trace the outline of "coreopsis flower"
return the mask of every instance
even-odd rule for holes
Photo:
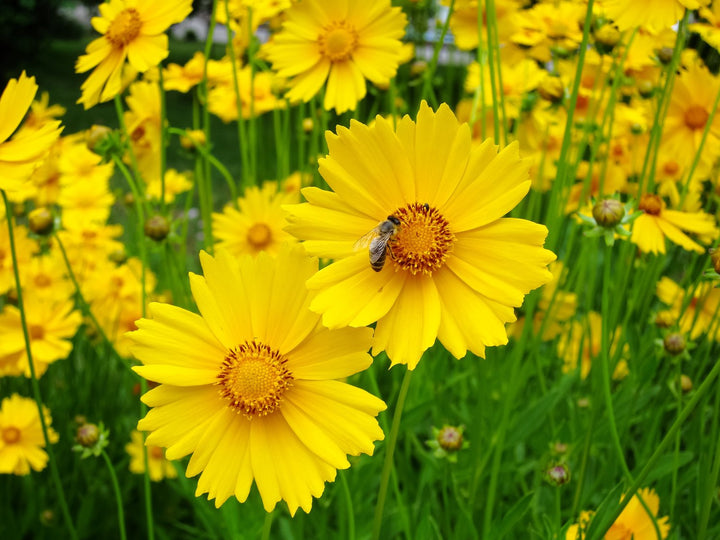
[[[658,517],[660,500],[656,492],[649,488],[642,488],[634,495],[604,536],[605,539],[661,540],[666,540],[670,530],[670,525],[668,516]],[[565,540],[584,540],[587,528],[594,515],[594,512],[584,511],[580,515],[579,523],[571,525],[566,532]],[[658,539],[655,523],[661,534]],[[645,504],[645,507],[639,500],[638,493]]]
[[[700,17],[705,20],[702,22],[698,22],[689,25],[689,30],[700,35],[704,41],[716,49],[720,51],[720,3],[714,2],[711,6],[700,8],[699,13]]]
[[[238,70],[237,78],[238,90],[236,94],[232,80],[229,84],[216,85],[208,94],[208,110],[220,118],[226,123],[238,119],[238,94],[240,99],[240,106],[243,118],[247,119],[261,115],[274,109],[283,104],[277,97],[274,92],[276,76],[269,72],[258,72],[253,74],[250,66],[246,66]]]
[[[124,113],[124,121],[137,162],[139,170],[146,183],[150,183],[155,179],[159,179],[161,170],[160,149],[161,104],[160,97],[160,89],[157,82],[145,80],[136,82],[131,85],[126,101],[129,109]]]
[[[694,10],[707,3],[707,1],[699,0],[647,0],[643,2],[629,2],[625,0],[602,0],[601,4],[605,15],[611,19],[620,30],[630,29],[636,27],[642,27],[657,32],[670,27],[683,17],[686,8]]]
[[[13,191],[21,188],[59,135],[61,130],[58,121],[48,121],[33,129],[24,129],[11,138],[18,128],[28,110],[32,104],[38,88],[34,77],[28,77],[23,71],[18,79],[10,79],[0,97],[0,190]]]
[[[78,329],[82,321],[80,313],[74,309],[74,303],[71,299],[52,300],[30,294],[24,297],[24,307],[36,377],[42,376],[52,362],[64,359],[71,353],[73,345],[71,341]],[[31,376],[19,309],[12,305],[5,305],[0,315],[0,375],[16,376],[20,375]]]
[[[323,323],[329,327],[364,326],[377,321],[372,354],[385,350],[393,363],[403,363],[413,370],[423,353],[437,338],[457,359],[469,351],[484,357],[485,347],[507,344],[505,324],[516,320],[513,308],[521,305],[526,293],[553,279],[546,267],[556,256],[542,247],[547,233],[546,227],[521,219],[503,218],[530,190],[529,163],[519,158],[517,142],[499,151],[490,140],[473,147],[469,126],[460,123],[445,103],[435,112],[423,101],[416,122],[405,116],[396,125],[378,116],[371,127],[353,121],[349,129],[339,126],[337,135],[327,134],[329,155],[319,161],[319,171],[334,193],[311,187],[303,190],[307,203],[289,207],[289,231],[303,240],[308,253],[336,259],[307,282],[310,288],[317,291],[310,308],[323,314]],[[374,251],[362,247],[369,231],[377,236],[369,242]]]
[[[668,310],[661,313],[671,321],[676,322],[681,332],[689,335],[690,339],[694,340],[706,332],[710,332],[710,338],[714,340],[720,339],[720,330],[716,317],[716,313],[720,304],[720,289],[714,287],[711,282],[704,282],[690,291],[686,291],[670,278],[664,277],[657,283],[656,292],[661,302],[669,306]],[[693,295],[688,299],[686,298],[689,294]]]
[[[165,456],[165,452],[163,448],[156,446],[147,446],[147,468],[148,474],[151,480],[157,482],[167,478],[177,478],[177,471],[170,461]],[[145,448],[142,433],[134,429],[131,433],[131,442],[125,445],[125,449],[130,457],[129,469],[132,473],[139,474],[144,474],[146,470],[145,461]]]
[[[13,268],[13,262],[7,223],[4,218],[0,218],[0,295],[6,293],[16,286]],[[14,233],[13,237],[15,244],[16,257],[18,266],[22,270],[30,262],[32,255],[40,249],[38,243],[28,236],[28,231],[26,227],[14,224]],[[4,205],[0,205],[4,209]]]
[[[63,222],[63,229],[57,233],[66,252],[73,271],[80,282],[84,281],[85,277],[106,260],[110,254],[124,249],[124,245],[116,239],[123,234],[123,227],[117,224],[105,225],[79,218],[73,221],[66,218]]]
[[[78,101],[87,109],[100,102],[109,101],[121,92],[123,70],[126,59],[133,69],[141,73],[157,65],[168,56],[168,38],[164,33],[170,25],[181,22],[192,11],[192,0],[111,0],[99,6],[100,16],[91,20],[92,27],[103,35],[90,43],[86,49],[86,54],[79,57],[75,69],[78,74],[93,70],[82,86],[82,96]]]
[[[192,187],[191,172],[185,172],[181,173],[174,169],[168,169],[165,174],[164,191],[165,202],[169,204],[173,202],[176,196],[191,189]],[[160,201],[162,189],[162,184],[158,175],[156,178],[151,178],[147,185],[145,193],[148,198]]]
[[[308,513],[314,497],[322,495],[324,483],[335,479],[336,470],[351,466],[345,455],[373,454],[373,442],[384,438],[375,417],[386,406],[381,400],[340,380],[368,367],[373,360],[367,353],[372,338],[370,328],[329,330],[320,324],[320,317],[307,309],[311,297],[304,282],[317,271],[317,260],[305,256],[300,248],[287,246],[274,258],[266,254],[234,258],[222,249],[215,258],[201,251],[200,258],[205,276],[190,274],[192,292],[201,316],[167,304],[151,303],[152,318],[137,321],[138,331],[129,334],[134,343],[133,353],[144,365],[133,369],[147,379],[161,384],[141,398],[151,409],[138,425],[138,429],[150,432],[145,444],[167,448],[166,457],[172,460],[192,453],[186,473],[188,477],[200,474],[196,495],[207,493],[218,508],[232,495],[244,503],[254,481],[267,511],[271,511],[279,500],[285,500],[292,515],[301,507]]]
[[[58,250],[54,249],[47,253],[36,256],[19,266],[21,283],[25,295],[35,295],[45,299],[60,300],[65,300],[71,297],[75,290],[73,284],[68,278],[65,264]]]
[[[695,212],[683,212],[666,208],[666,204],[658,195],[650,194],[645,194],[640,198],[638,209],[643,213],[634,220],[632,231],[631,241],[637,245],[641,251],[666,254],[665,237],[675,243],[688,250],[704,253],[705,249],[699,244],[686,235],[684,231],[690,232],[702,236],[706,240],[711,240],[717,238],[719,233],[714,217],[701,211]]]
[[[478,45],[478,0],[456,0],[449,24],[457,48],[464,50],[474,50]],[[511,34],[515,33],[515,26],[512,14],[522,8],[520,0],[498,0],[495,4],[496,20],[499,42],[506,42]],[[482,35],[486,36],[486,14],[482,13],[483,27]],[[442,0],[442,5],[450,6],[450,0]]]
[[[586,6],[582,3],[565,0],[552,3],[538,3],[526,10],[518,9],[513,12],[514,33],[510,36],[510,40],[515,44],[528,50],[527,54],[531,57],[542,62],[550,61],[552,57],[551,52],[554,49],[566,54],[577,50],[582,40],[582,22],[585,18]]]
[[[174,90],[186,93],[202,81],[205,73],[205,65],[206,61],[203,53],[199,51],[183,66],[172,63],[166,67],[163,74],[164,78],[164,87],[165,91]],[[232,84],[233,80],[232,73],[232,64],[227,56],[219,60],[207,59],[207,76],[208,86],[212,87],[218,84]]]
[[[593,363],[601,353],[602,339],[602,316],[595,311],[588,313],[585,321],[573,321],[561,337],[558,343],[558,354],[563,360],[562,372],[567,373],[575,371],[580,363],[580,375],[583,380],[587,378]],[[629,372],[626,360],[621,358],[616,365],[611,378],[617,380],[623,379]],[[613,334],[614,338],[610,344],[610,359],[614,356],[617,346],[617,339],[621,332],[617,328]]]
[[[262,188],[253,186],[246,189],[244,195],[237,200],[238,207],[227,205],[221,213],[212,213],[213,236],[216,240],[218,248],[225,249],[233,255],[249,254],[256,255],[262,251],[275,255],[285,241],[293,241],[294,237],[283,229],[288,225],[282,205],[299,202],[298,192],[278,191],[275,182],[266,182]]]
[[[16,393],[3,399],[0,408],[0,474],[28,475],[31,469],[38,472],[45,468],[49,459],[47,453],[43,450],[45,443],[37,405],[33,399],[22,397]],[[51,443],[57,442],[58,434],[51,427],[52,420],[48,409],[43,407],[44,420],[48,429],[48,437]]]
[[[288,9],[282,29],[265,47],[265,53],[280,77],[287,78],[290,89],[286,96],[292,101],[310,101],[326,83],[324,102],[325,109],[334,109],[338,114],[356,108],[357,103],[366,96],[366,79],[379,85],[387,84],[396,73],[401,57],[401,50],[406,18],[400,7],[391,7],[390,0],[367,0],[361,9],[352,9],[352,3],[346,0],[302,0]]]
[[[692,63],[676,77],[663,125],[663,133],[661,141],[661,155],[673,156],[684,164],[689,164],[694,158],[697,152],[707,124],[710,118],[717,93],[720,88],[720,79],[700,63]],[[705,143],[703,147],[702,160],[710,164],[714,163],[720,155],[720,115],[716,112],[710,125]]]

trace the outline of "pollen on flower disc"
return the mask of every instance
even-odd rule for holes
[[[136,39],[140,32],[142,24],[140,16],[137,10],[133,8],[126,8],[117,15],[110,24],[105,35],[106,39],[116,48],[120,48],[124,47]]]
[[[19,429],[15,427],[11,426],[3,429],[2,432],[2,441],[6,444],[14,444],[18,442],[21,437],[21,433]]]
[[[246,238],[249,244],[258,250],[261,250],[267,247],[272,241],[272,232],[266,223],[255,223],[247,230]]]
[[[684,114],[684,120],[687,127],[694,130],[703,129],[709,117],[708,113],[703,107],[696,105],[687,108]]]
[[[319,36],[318,41],[320,48],[320,52],[332,62],[340,62],[345,60],[350,57],[356,48],[358,43],[358,37],[357,33],[353,27],[344,21],[331,23],[323,29],[323,33]]]
[[[390,243],[390,255],[396,266],[410,272],[414,275],[419,273],[430,275],[441,268],[444,264],[453,247],[455,236],[450,230],[448,222],[436,208],[416,202],[396,210],[393,214],[400,222],[397,233]]]
[[[662,202],[659,196],[652,194],[644,194],[641,198],[638,206],[640,210],[641,210],[648,214],[653,215],[660,215],[662,208]]]
[[[230,350],[224,360],[218,377],[221,395],[228,400],[230,407],[250,418],[264,416],[275,411],[280,404],[284,392],[292,385],[293,377],[286,367],[287,358],[267,345],[254,341],[246,342]]]

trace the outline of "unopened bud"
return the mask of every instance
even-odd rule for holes
[[[463,439],[463,429],[457,427],[445,425],[439,431],[436,438],[440,447],[447,451],[457,451],[462,447]]]
[[[684,335],[680,333],[673,333],[666,335],[663,341],[664,348],[669,354],[673,355],[677,355],[681,353],[685,350],[686,346],[686,341]]]
[[[553,76],[546,76],[540,83],[538,87],[538,93],[541,98],[552,103],[558,103],[562,101],[565,92],[565,88],[561,78]]]
[[[411,76],[416,77],[424,73],[428,66],[427,62],[423,60],[417,60],[411,64],[410,68],[410,72]]]
[[[687,393],[691,391],[693,388],[693,383],[689,376],[682,374],[680,378],[680,386],[683,393]]]
[[[99,147],[105,139],[112,131],[109,127],[100,125],[94,125],[86,131],[85,136],[86,145],[92,152]]]
[[[648,98],[652,96],[655,89],[655,85],[651,81],[645,80],[641,80],[637,82],[637,87],[638,91],[643,98]]]
[[[100,431],[97,425],[90,423],[84,423],[77,428],[76,435],[76,440],[79,445],[86,448],[90,448],[96,444],[100,435]]]
[[[612,51],[612,50],[617,44],[620,41],[621,35],[618,29],[614,25],[606,24],[596,30],[594,34],[597,50],[602,54],[606,54]]]
[[[302,128],[305,133],[311,132],[312,131],[314,126],[314,122],[312,118],[308,117],[302,120]]]
[[[720,274],[720,248],[715,248],[710,250],[710,255],[711,261],[713,268],[716,272]]]
[[[199,146],[204,146],[206,143],[206,136],[204,131],[200,130],[187,130],[185,135],[180,136],[180,143],[183,148],[187,150],[192,150]]]
[[[673,53],[673,48],[669,47],[663,47],[657,51],[657,56],[660,62],[665,65],[669,64],[672,59]]]
[[[34,233],[43,236],[50,234],[52,232],[54,223],[54,218],[51,211],[46,207],[40,207],[31,211],[28,216],[28,228]]]
[[[608,198],[597,202],[592,209],[592,214],[595,220],[598,225],[607,228],[613,228],[620,224],[625,214],[625,209],[623,205],[618,199]]]
[[[544,478],[550,485],[559,486],[566,484],[570,481],[570,471],[568,465],[565,463],[558,463],[552,465],[545,470]]]
[[[157,214],[146,220],[144,227],[144,231],[146,236],[156,241],[161,241],[165,239],[169,233],[170,227],[168,220],[164,216]]]

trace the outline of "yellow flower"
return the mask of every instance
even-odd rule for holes
[[[658,282],[656,292],[660,301],[669,306],[669,310],[662,314],[668,316],[671,321],[677,321],[681,332],[688,334],[694,340],[704,333],[711,331],[710,338],[717,341],[720,337],[720,330],[716,323],[711,327],[715,320],[715,315],[720,304],[720,290],[708,282],[701,283],[698,287],[693,287],[692,296],[687,302],[686,298],[687,292],[669,277],[664,277]]]
[[[525,49],[529,49],[527,54],[532,58],[544,62],[551,61],[551,50],[556,47],[566,52],[576,51],[582,40],[582,23],[585,17],[586,7],[584,3],[573,1],[560,1],[552,3],[537,3],[532,8],[525,10],[520,9],[513,11],[513,21],[515,31],[510,37],[512,42]]]
[[[32,103],[38,87],[33,77],[27,77],[24,70],[18,79],[11,79],[7,84],[0,98],[0,189],[8,191],[21,188],[38,164],[58,137],[60,133],[59,121],[49,121],[34,129],[21,130],[15,137],[9,138],[17,129]]]
[[[656,492],[649,488],[642,488],[635,494],[603,537],[607,540],[665,540],[669,534],[670,528],[669,518],[665,516],[658,519],[660,501]],[[566,540],[584,540],[587,527],[595,512],[583,511],[580,517],[580,523],[571,525],[566,533]],[[659,538],[653,521],[657,522],[657,527],[660,533]],[[648,509],[641,503],[638,495],[639,494]]]
[[[704,66],[695,63],[690,65],[686,71],[681,71],[675,81],[663,127],[663,133],[660,154],[673,156],[687,164],[695,157],[714,104],[716,95],[720,89],[720,79],[708,71]],[[720,115],[716,112],[708,132],[702,155],[703,161],[713,165],[720,154]]]
[[[0,474],[28,475],[31,469],[35,471],[41,471],[47,466],[48,456],[44,450],[45,442],[37,406],[34,400],[14,394],[9,397],[3,399],[0,408]],[[44,420],[48,428],[48,437],[51,443],[57,442],[59,436],[50,425],[52,420],[48,409],[43,407]]]
[[[253,75],[250,65],[238,70],[238,91],[243,118],[248,119],[269,112],[284,103],[278,100],[273,92],[276,77],[271,72],[258,72]],[[228,84],[218,85],[209,92],[208,99],[208,110],[226,122],[238,119],[237,95],[232,82]]]
[[[143,401],[152,408],[137,427],[150,433],[145,444],[166,447],[168,460],[192,454],[185,474],[189,477],[200,474],[196,495],[207,493],[218,508],[232,495],[244,503],[254,480],[267,511],[271,511],[279,500],[285,500],[292,515],[300,507],[309,512],[313,497],[321,496],[325,482],[335,479],[336,470],[351,466],[345,455],[373,454],[373,442],[384,438],[375,417],[386,405],[367,392],[339,381],[370,366],[372,359],[367,353],[373,332],[368,328],[329,330],[321,325],[319,316],[308,310],[309,294],[304,283],[317,269],[317,260],[304,256],[301,249],[287,247],[274,258],[264,254],[236,259],[220,250],[216,259],[201,251],[200,257],[205,277],[191,274],[191,288],[201,316],[170,305],[154,303],[149,306],[153,318],[137,321],[138,331],[129,334],[135,344],[131,352],[145,365],[134,368],[144,378],[161,384],[143,396]]]
[[[27,295],[24,299],[24,307],[36,376],[40,377],[47,369],[50,363],[67,358],[73,347],[71,340],[82,322],[80,313],[74,309],[74,303],[68,299],[55,300],[42,298],[35,295]],[[0,375],[23,375],[30,377],[31,373],[27,355],[19,310],[15,306],[5,305],[0,315]]]
[[[417,124],[406,115],[393,130],[393,124],[379,116],[371,127],[352,121],[349,129],[338,127],[338,135],[328,134],[329,156],[319,161],[320,172],[334,193],[310,187],[302,191],[309,203],[289,207],[289,231],[305,241],[304,246],[310,254],[337,259],[308,282],[310,288],[318,291],[310,308],[323,314],[323,323],[329,327],[363,326],[377,321],[372,354],[385,350],[393,363],[405,363],[413,370],[424,351],[438,339],[458,359],[470,351],[484,357],[485,347],[507,344],[506,323],[515,321],[513,307],[520,307],[527,292],[553,279],[546,266],[556,255],[542,248],[547,232],[546,227],[525,220],[503,218],[530,190],[529,163],[519,158],[517,142],[500,151],[489,140],[473,147],[469,126],[460,123],[445,103],[434,113],[424,101],[418,114]],[[396,219],[396,234],[389,239],[383,270],[376,272],[368,258],[368,248],[358,250],[358,240],[381,224],[387,229],[389,217]]]
[[[637,208],[644,213],[633,221],[631,241],[637,245],[642,252],[661,253],[666,253],[665,241],[666,237],[683,248],[701,253],[705,251],[703,247],[686,235],[683,231],[687,231],[703,236],[705,240],[711,240],[718,237],[718,230],[713,216],[702,212],[684,212],[667,209],[665,203],[659,196],[652,194],[644,194],[641,198]]]
[[[562,369],[563,373],[569,373],[575,371],[578,367],[578,360],[580,364],[580,375],[583,380],[588,376],[593,363],[601,352],[602,317],[598,312],[589,312],[585,321],[573,321],[558,343],[558,353],[564,363]],[[615,367],[612,378],[616,380],[622,380],[629,372],[627,363],[624,359],[620,359]],[[620,333],[619,327],[614,333],[615,338],[611,341],[610,359],[614,355]]]
[[[65,300],[71,297],[75,290],[74,286],[71,281],[67,278],[65,262],[57,249],[53,249],[49,253],[36,256],[20,266],[21,280],[24,296],[35,295],[44,299],[57,300]]]
[[[174,467],[165,457],[165,453],[162,448],[155,446],[149,446],[147,449],[147,467],[150,479],[153,481],[160,481],[166,478],[177,478],[177,473]],[[141,432],[134,430],[131,433],[131,442],[126,444],[125,448],[130,457],[129,470],[136,474],[144,474],[146,469],[145,464],[145,449]]]
[[[401,50],[406,18],[400,7],[391,7],[390,0],[366,0],[362,9],[353,9],[353,3],[348,0],[303,0],[287,10],[283,29],[266,46],[266,54],[280,77],[290,78],[287,96],[291,101],[308,101],[317,94],[327,80],[324,101],[325,109],[335,109],[338,114],[355,108],[357,104],[366,94],[365,78],[376,84],[387,84],[397,71],[401,56]]]
[[[165,203],[172,203],[176,196],[187,191],[192,188],[191,172],[186,172],[181,173],[174,169],[168,169],[165,174]],[[146,196],[151,199],[158,200],[161,198],[162,186],[159,175],[155,178],[151,178],[148,182],[146,190]]]
[[[478,0],[457,0],[449,23],[456,45],[460,50],[474,50],[478,45]],[[521,2],[517,0],[499,0],[495,2],[498,37],[500,42],[506,42],[511,34],[515,33],[515,27],[512,14],[521,9]],[[449,0],[442,0],[442,5],[449,6]],[[483,39],[485,39],[486,26],[483,24]],[[483,22],[484,24],[487,16],[483,12]]]
[[[4,219],[0,219],[0,295],[7,293],[10,290],[15,288],[15,281],[13,269],[13,263],[10,243],[10,239],[8,233],[8,226]],[[28,237],[28,231],[25,227],[14,224],[14,241],[18,267],[22,269],[28,264],[31,259],[32,255],[40,249],[36,241]]]
[[[625,0],[602,0],[602,6],[606,15],[617,25],[620,30],[625,30],[640,26],[655,31],[659,31],[670,27],[683,17],[686,8],[697,9],[701,3],[696,0],[646,0],[642,2],[629,2]]]
[[[283,229],[288,225],[281,205],[298,202],[299,198],[296,193],[278,192],[275,182],[267,182],[262,188],[254,187],[247,188],[242,198],[238,199],[239,209],[227,204],[222,213],[213,213],[212,218],[213,235],[217,242],[217,247],[225,249],[233,255],[249,254],[256,255],[262,251],[272,254],[276,254],[283,242],[295,240],[292,236]]]
[[[113,99],[122,90],[122,74],[126,58],[131,67],[138,72],[144,72],[160,63],[168,54],[168,39],[164,32],[172,24],[180,22],[192,11],[192,0],[111,0],[99,6],[100,17],[94,17],[91,21],[92,26],[103,35],[90,43],[86,49],[86,54],[78,58],[76,65],[76,73],[82,73],[94,69],[82,86],[82,96],[78,101],[87,109],[99,103]]]

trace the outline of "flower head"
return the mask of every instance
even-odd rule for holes
[[[186,473],[188,477],[200,474],[196,494],[208,493],[218,507],[232,495],[244,502],[254,481],[267,511],[271,511],[279,500],[285,500],[292,514],[300,507],[309,512],[313,498],[322,495],[324,482],[334,480],[337,469],[350,467],[346,455],[373,454],[373,442],[384,437],[374,416],[386,406],[380,399],[338,380],[367,368],[373,359],[367,354],[372,332],[368,329],[327,330],[307,307],[310,300],[304,281],[317,271],[317,261],[304,255],[301,249],[286,247],[274,258],[266,254],[236,259],[221,249],[215,259],[202,251],[200,258],[205,277],[191,274],[191,288],[201,316],[167,304],[150,304],[151,319],[137,320],[138,331],[129,334],[134,343],[133,354],[145,364],[134,369],[143,376],[161,384],[143,396],[143,401],[152,408],[137,427],[149,432],[146,445],[165,447],[168,460],[192,454]]]
[[[506,323],[515,321],[514,307],[520,307],[526,293],[553,279],[546,267],[556,256],[542,247],[548,231],[544,226],[520,219],[502,218],[523,198],[530,188],[527,162],[520,159],[516,142],[500,151],[489,140],[473,148],[469,126],[460,123],[446,104],[435,113],[423,102],[416,123],[407,116],[394,125],[379,116],[371,127],[356,122],[327,136],[329,155],[320,160],[320,172],[334,193],[310,187],[302,191],[309,203],[289,207],[290,232],[301,238],[308,253],[337,260],[307,281],[310,288],[318,291],[310,308],[323,314],[323,323],[330,327],[363,326],[377,321],[373,354],[385,350],[393,363],[405,363],[412,369],[437,337],[455,357],[463,357],[468,349],[482,356],[486,347],[507,344]],[[358,249],[358,240],[371,230],[378,237],[392,217],[397,221],[396,233],[386,237],[385,265],[372,265],[373,249]],[[384,244],[376,238],[368,247],[376,250]]]
[[[82,96],[78,101],[87,109],[101,102],[110,100],[121,91],[123,70],[126,59],[132,68],[138,72],[145,72],[168,56],[168,39],[164,32],[171,25],[182,21],[192,10],[192,0],[110,0],[99,6],[100,16],[92,19],[91,24],[103,36],[91,42],[86,49],[86,54],[78,58],[75,72],[82,73],[93,70],[82,86]]]
[[[15,394],[2,400],[0,408],[0,474],[28,475],[31,469],[39,472],[44,469],[48,461],[48,454],[42,449],[45,445],[41,423],[36,403],[31,399]],[[49,411],[43,407],[50,443],[58,441],[58,434],[50,427],[51,419]]]
[[[23,71],[18,79],[10,79],[0,97],[0,190],[16,190],[22,187],[37,166],[40,159],[43,158],[60,134],[59,122],[52,119],[30,129],[22,129],[14,138],[10,138],[17,129],[31,105],[38,88],[33,77],[28,77]]]
[[[402,38],[407,19],[399,7],[391,7],[390,0],[366,0],[361,9],[353,9],[353,3],[346,0],[303,0],[288,9],[282,29],[266,47],[267,56],[280,77],[290,78],[287,97],[293,101],[308,101],[317,94],[327,81],[324,100],[325,109],[335,109],[338,114],[348,110],[353,110],[366,93],[365,78],[377,84],[386,84],[395,74],[401,59]]]
[[[174,466],[165,456],[165,452],[162,447],[154,446],[149,446],[145,449],[142,432],[135,430],[131,431],[131,441],[124,447],[130,456],[130,462],[129,467],[130,471],[136,474],[144,474],[146,469],[145,462],[145,453],[147,450],[147,468],[150,479],[155,482],[163,480],[165,478],[173,478],[177,477],[177,472]]]

